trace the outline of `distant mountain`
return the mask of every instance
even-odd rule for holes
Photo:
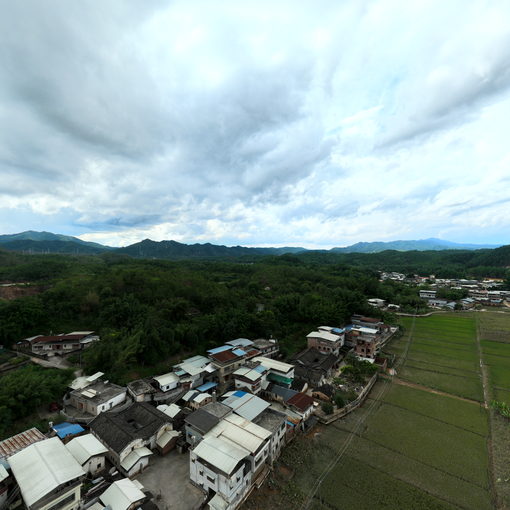
[[[15,251],[28,251],[34,253],[54,253],[71,254],[75,253],[84,254],[96,254],[112,250],[113,248],[92,242],[88,242],[72,236],[67,236],[48,232],[27,231],[16,234],[0,235],[0,248]]]
[[[466,244],[456,243],[435,238],[431,238],[420,240],[401,240],[386,242],[360,242],[347,247],[337,248],[333,248],[329,251],[341,253],[378,253],[386,250],[407,251],[427,251],[431,250],[435,251],[444,250],[466,250],[489,249],[496,248],[501,245],[488,245]]]
[[[210,243],[190,245],[173,241],[153,241],[145,238],[145,240],[123,248],[115,249],[116,253],[129,255],[133,257],[146,258],[180,259],[193,258],[208,258],[237,257],[249,255],[279,255],[287,253],[297,253],[306,250],[303,248],[252,248],[239,246],[229,247],[222,245],[215,245]]]

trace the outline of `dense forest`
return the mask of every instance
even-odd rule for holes
[[[428,252],[385,252],[374,254],[337,254],[312,252],[230,260],[177,261],[137,259],[110,253],[92,256],[48,255],[23,255],[0,250],[0,282],[30,282],[40,289],[35,295],[9,301],[0,301],[0,343],[8,347],[30,335],[94,329],[100,333],[102,341],[85,352],[80,361],[89,372],[100,370],[106,372],[111,379],[122,383],[132,376],[133,368],[152,367],[163,360],[204,351],[225,341],[238,337],[274,337],[280,339],[283,353],[289,354],[304,347],[306,334],[319,325],[344,325],[353,313],[382,314],[367,305],[367,298],[377,297],[402,306],[403,311],[413,311],[424,306],[415,287],[390,282],[380,283],[376,269],[454,276],[503,276],[507,268],[494,266],[469,266],[476,262],[487,262],[488,253],[494,262],[505,262],[508,251],[505,247],[496,250]],[[393,317],[386,313],[385,320],[392,321]]]

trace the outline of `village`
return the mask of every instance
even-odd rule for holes
[[[319,422],[326,424],[340,418],[361,405],[381,370],[387,370],[388,358],[382,355],[382,348],[399,329],[374,318],[354,315],[346,327],[321,326],[307,335],[307,348],[283,362],[278,340],[238,338],[170,366],[167,373],[129,382],[125,387],[113,384],[100,372],[88,375],[78,372],[59,403],[61,423],[48,423],[48,432],[32,428],[0,442],[0,508],[24,507],[30,510],[90,510],[175,509],[208,508],[212,510],[235,510],[263,483],[283,449],[298,435],[308,433]],[[46,360],[87,348],[101,338],[92,331],[76,331],[71,333],[27,338],[17,344],[18,350]]]

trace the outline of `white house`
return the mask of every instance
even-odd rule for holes
[[[164,392],[172,390],[176,388],[179,384],[179,377],[175,373],[171,372],[170,373],[164,374],[153,378],[159,386],[160,390]]]
[[[61,510],[75,510],[79,507],[82,482],[86,472],[56,436],[33,444],[20,451],[9,458],[9,464],[20,489],[23,500],[28,510],[48,510],[57,508]]]
[[[94,475],[105,468],[105,454],[109,451],[93,434],[87,434],[85,435],[76,437],[66,444],[65,446],[82,467],[85,472],[91,475]]]
[[[100,499],[104,506],[109,506],[113,510],[132,510],[140,506],[146,496],[142,491],[143,485],[136,480],[132,481],[128,477],[120,480],[113,482],[104,493],[100,495]]]

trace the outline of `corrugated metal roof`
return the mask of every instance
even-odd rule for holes
[[[315,331],[308,334],[306,338],[318,338],[322,340],[324,340],[332,342],[337,342],[341,340],[341,339],[338,335],[330,333],[326,331]]]
[[[252,395],[248,395],[240,399],[240,403],[234,410],[237,414],[250,421],[254,419],[262,413],[266,409],[271,405],[264,400],[256,396]]]
[[[14,454],[30,445],[47,438],[36,428],[32,428],[0,442],[0,458],[6,458]]]
[[[59,437],[62,439],[70,435],[80,434],[86,430],[78,424],[72,424],[67,422],[63,422],[63,423],[55,425],[52,427]]]
[[[163,448],[171,441],[176,437],[180,436],[180,432],[179,432],[175,430],[169,430],[171,431],[166,431],[157,439],[156,443],[159,447]]]
[[[1,463],[0,465],[0,482],[1,482],[10,476],[6,469]]]
[[[199,403],[203,402],[203,401],[208,399],[212,397],[210,394],[206,393],[200,393],[194,397],[193,401]]]
[[[233,349],[232,351],[236,356],[240,356],[240,357],[245,355],[246,353],[245,351],[235,348],[237,349]]]
[[[119,480],[111,484],[109,488],[100,496],[100,499],[104,505],[109,505],[112,510],[126,510],[133,504],[144,499],[145,495],[133,481],[126,477],[125,479]]]
[[[286,363],[269,358],[261,356],[253,358],[254,361],[258,361],[261,365],[265,367],[269,370],[275,370],[286,374],[294,368],[294,366]]]
[[[32,505],[64,483],[78,479],[86,474],[80,465],[58,438],[54,437],[31,445],[9,458],[9,463],[20,488],[23,499],[27,507]]]
[[[217,386],[217,383],[213,382],[208,382],[196,388],[199,391],[204,392],[209,390]]]
[[[92,434],[87,434],[73,439],[65,445],[66,448],[81,465],[88,461],[91,457],[104,454],[109,450]]]
[[[163,405],[158,405],[157,408],[159,410],[171,418],[174,418],[181,410],[180,406],[179,406],[175,404],[165,405],[167,404],[161,404]]]
[[[214,436],[210,436],[204,438],[195,448],[193,451],[196,455],[221,471],[229,475],[234,471],[239,462],[249,455],[249,451],[234,444]]]
[[[245,367],[242,367],[238,369],[232,374],[235,376],[241,376],[246,378],[253,382],[256,381],[261,378],[261,374],[259,371]]]
[[[248,339],[244,338],[240,338],[226,342],[228,344],[232,346],[240,346],[244,347],[248,346],[253,345],[254,342]]]
[[[207,353],[212,354],[217,354],[217,353],[232,349],[232,346],[230,345],[224,345],[222,346],[207,350]]]
[[[192,364],[185,363],[181,364],[180,368],[191,376],[198,375],[204,371],[205,370],[204,366],[199,366]]]
[[[129,471],[141,458],[149,456],[153,454],[147,447],[141,447],[135,449],[121,462],[121,466],[124,470]]]
[[[169,384],[175,383],[179,381],[179,378],[175,373],[171,372],[158,376],[154,377],[154,380],[161,386],[165,386]]]

